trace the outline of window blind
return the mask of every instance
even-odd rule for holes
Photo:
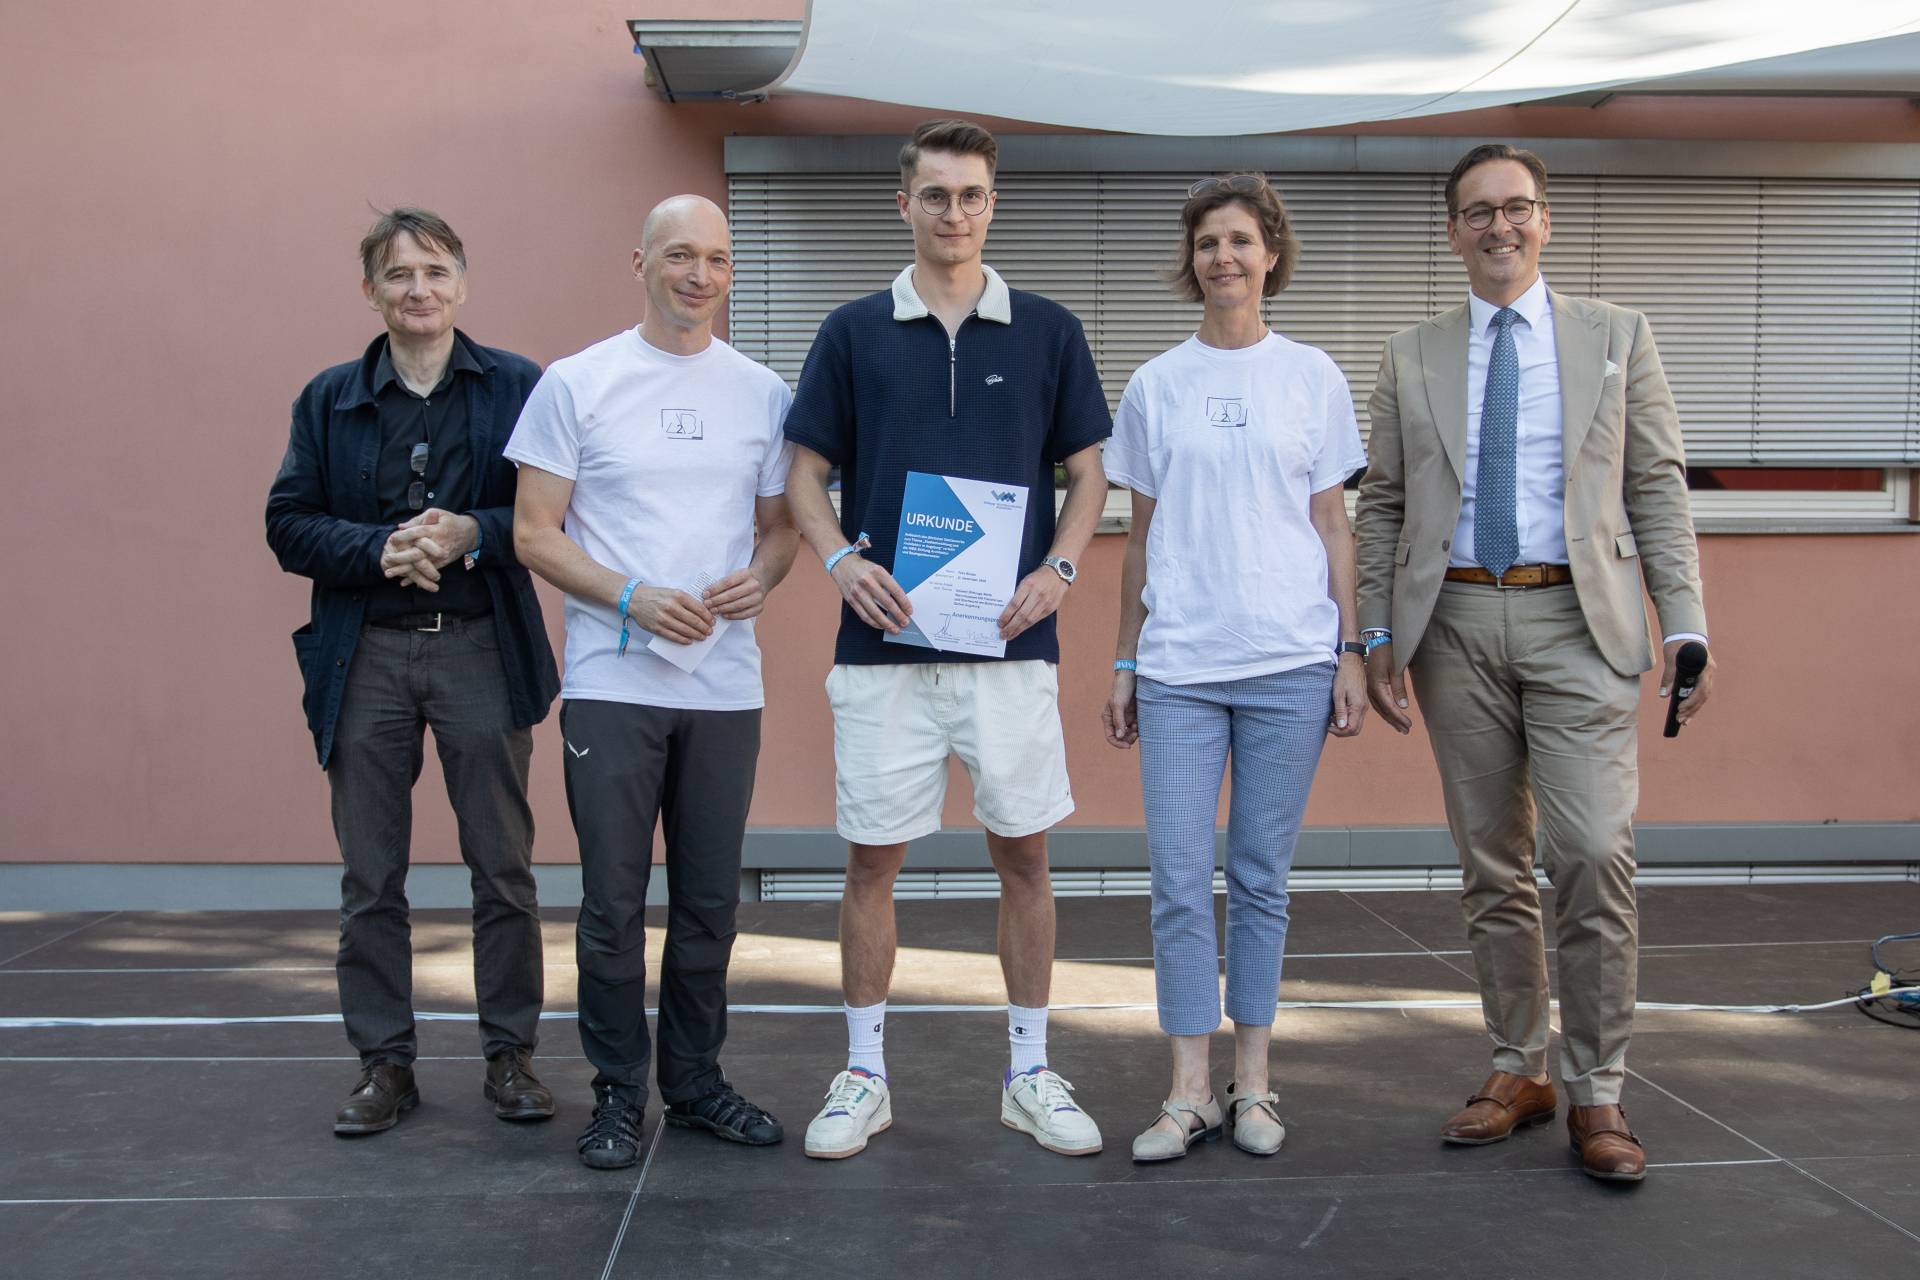
[[[1909,465],[1920,458],[1920,183],[1910,179],[1812,179],[1556,174],[1549,193],[1554,230],[1541,264],[1552,288],[1642,310],[1652,324],[1695,465]],[[1199,308],[1175,299],[1164,280],[1176,257],[1188,172],[1004,172],[986,257],[1014,286],[1050,296],[1081,317],[1109,400],[1116,403],[1133,368],[1193,332]],[[1288,337],[1325,349],[1347,373],[1362,425],[1383,341],[1393,332],[1464,299],[1467,277],[1445,241],[1443,178],[1428,174],[1273,172],[1303,245],[1292,286],[1267,305],[1269,322]],[[730,199],[737,267],[729,321],[733,345],[795,382],[818,323],[835,305],[884,287],[911,256],[911,236],[891,200],[897,179],[889,172],[730,173]]]

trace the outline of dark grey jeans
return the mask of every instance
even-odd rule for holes
[[[657,1072],[662,1100],[672,1103],[697,1098],[721,1078],[718,1058],[727,1027],[726,979],[734,940],[742,844],[759,749],[761,711],[681,710],[589,700],[569,700],[562,703],[566,789],[580,850],[584,894],[577,930],[579,1024],[584,1054],[596,1069],[595,1086],[610,1086],[636,1102],[646,1096],[651,1049],[645,1014],[644,912],[656,823],[664,827],[669,907],[660,978]]]
[[[475,983],[484,1053],[535,1045],[544,989],[541,940],[531,859],[533,820],[526,794],[532,730],[514,727],[492,618],[469,623],[450,622],[438,633],[366,627],[350,667],[329,768],[333,821],[343,860],[341,931],[336,973],[346,1033],[364,1063],[412,1063],[417,1045],[412,1006],[410,924],[405,888],[412,826],[412,792],[423,765],[423,729],[431,727],[458,826],[461,856],[472,874]]]

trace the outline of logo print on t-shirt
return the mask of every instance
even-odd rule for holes
[[[1244,427],[1247,423],[1247,412],[1245,401],[1239,397],[1211,397],[1207,397],[1206,414],[1209,424],[1220,427]]]
[[[697,411],[680,409],[662,409],[661,416],[663,429],[668,439],[685,440],[703,440],[702,422]]]

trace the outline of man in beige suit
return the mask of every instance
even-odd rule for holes
[[[1468,152],[1446,183],[1448,242],[1468,269],[1469,300],[1389,339],[1371,404],[1371,461],[1358,506],[1359,605],[1373,706],[1403,734],[1411,730],[1406,678],[1410,674],[1425,714],[1464,877],[1463,906],[1493,1049],[1493,1074],[1441,1130],[1443,1141],[1470,1146],[1502,1140],[1518,1125],[1550,1123],[1558,1102],[1546,1069],[1550,1009],[1540,902],[1533,875],[1536,839],[1552,883],[1561,987],[1560,1081],[1569,1095],[1568,1132],[1588,1174],[1623,1181],[1643,1178],[1646,1158],[1619,1105],[1635,995],[1637,943],[1632,822],[1638,788],[1636,741],[1641,674],[1654,665],[1641,582],[1653,599],[1665,639],[1661,697],[1671,689],[1679,646],[1707,636],[1677,414],[1646,319],[1633,311],[1549,292],[1538,265],[1551,233],[1545,165],[1532,153],[1493,143]],[[1692,720],[1709,698],[1712,660],[1680,716]]]

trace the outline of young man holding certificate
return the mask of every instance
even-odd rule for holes
[[[1098,1129],[1048,1063],[1045,1033],[1055,928],[1045,835],[1073,810],[1057,703],[1055,618],[1105,503],[1100,447],[1112,420],[1079,322],[1059,304],[1008,287],[980,257],[994,208],[995,139],[964,120],[922,124],[902,150],[898,212],[912,229],[916,258],[888,290],[841,306],[821,324],[784,429],[796,449],[788,495],[798,527],[820,556],[845,600],[828,690],[835,718],[836,826],[851,845],[839,928],[850,1053],[806,1135],[807,1156],[851,1157],[892,1120],[882,1035],[896,944],[892,889],[909,841],[939,830],[950,754],[968,768],[991,857],[1001,882],[999,949],[1009,997],[1010,1066],[1002,1076],[1001,1121],[1061,1155],[1091,1155],[1102,1148]],[[1064,466],[1069,486],[1057,522],[1052,490],[1055,465]],[[836,520],[826,485],[838,466],[842,504]]]
[[[790,457],[779,428],[790,397],[783,380],[713,336],[713,321],[731,286],[732,262],[726,217],[704,197],[682,196],[663,202],[647,217],[633,267],[648,296],[644,323],[553,364],[533,390],[505,452],[520,466],[513,538],[520,561],[565,592],[566,654],[562,710],[567,796],[580,847],[583,895],[577,933],[579,1027],[585,1056],[594,1066],[595,1111],[578,1144],[581,1161],[596,1169],[626,1168],[638,1159],[651,1050],[645,1018],[644,910],[656,821],[664,822],[669,911],[660,978],[657,1072],[668,1121],[755,1146],[780,1141],[780,1122],[736,1093],[717,1064],[726,1029],[726,977],[735,930],[741,846],[757,761],[763,690],[752,620],[791,565],[798,542],[782,496]]]

